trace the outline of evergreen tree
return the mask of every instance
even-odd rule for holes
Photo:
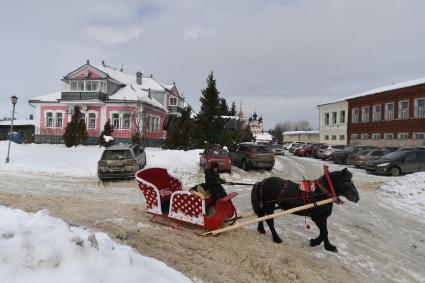
[[[193,143],[192,138],[192,134],[194,130],[194,124],[191,117],[191,113],[192,111],[190,107],[186,107],[180,111],[181,115],[176,123],[176,126],[174,127],[168,132],[166,141],[165,142],[166,146],[169,148],[185,149],[190,147]]]
[[[219,111],[221,116],[226,116],[230,115],[230,111],[228,106],[227,103],[226,99],[223,97],[221,97],[220,100],[220,109]]]
[[[200,146],[204,146],[205,141],[210,144],[218,144],[222,143],[223,135],[224,121],[221,117],[221,110],[220,112],[221,101],[219,96],[219,92],[216,87],[216,81],[214,78],[213,72],[211,72],[206,81],[207,85],[205,89],[202,90],[202,95],[200,99],[201,103],[201,108],[196,120],[197,131],[196,135],[198,142]]]
[[[236,107],[235,102],[232,102],[230,113],[231,116],[236,116]]]
[[[112,136],[113,131],[114,131],[109,119],[108,119],[104,126],[104,128],[99,138],[99,144],[102,146],[107,147],[111,145],[112,143],[112,141],[105,142],[104,136]]]
[[[87,134],[86,124],[84,120],[81,116],[81,112],[79,107],[75,105],[74,109],[74,113],[71,118],[71,120],[68,124],[65,129],[64,135],[63,136],[64,142],[67,147],[76,146],[80,144],[86,139],[88,138],[88,132]]]

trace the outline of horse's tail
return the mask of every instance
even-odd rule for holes
[[[261,214],[262,207],[261,200],[261,186],[259,182],[258,182],[254,184],[254,185],[251,192],[251,203],[254,211],[257,215],[257,216]]]

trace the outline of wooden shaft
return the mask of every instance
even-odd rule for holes
[[[283,211],[258,218],[230,226],[212,231],[207,232],[201,235],[206,236],[207,236],[219,234],[228,231],[234,230],[245,226],[263,221],[277,217],[289,214],[310,208],[314,207],[315,205],[319,206],[333,202],[333,198],[331,198],[324,200],[320,201],[315,204],[313,203],[293,208]]]

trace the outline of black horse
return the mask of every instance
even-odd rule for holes
[[[325,175],[315,181],[317,189],[313,192],[307,193],[300,190],[298,184],[291,181],[275,177],[266,178],[261,182],[255,184],[251,192],[251,202],[254,210],[258,217],[260,217],[274,213],[275,208],[280,208],[284,210],[304,205],[307,203],[314,203],[332,197],[332,191],[328,183]],[[303,216],[309,216],[316,224],[321,231],[318,237],[310,240],[310,245],[315,246],[320,245],[323,240],[325,249],[333,252],[337,252],[337,248],[330,243],[328,238],[327,219],[332,213],[333,203],[317,206],[294,213]],[[330,178],[334,188],[336,196],[343,196],[350,201],[355,202],[359,202],[359,195],[352,181],[352,174],[346,168],[340,171],[336,171],[329,173]],[[282,241],[275,230],[273,218],[266,221],[272,233],[274,242],[281,243]],[[257,230],[262,234],[266,233],[262,222],[259,222]]]

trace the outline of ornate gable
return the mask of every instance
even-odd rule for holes
[[[108,74],[105,73],[90,65],[90,64],[86,64],[64,76],[64,79],[82,79],[89,78],[96,79],[100,79],[108,77]]]

